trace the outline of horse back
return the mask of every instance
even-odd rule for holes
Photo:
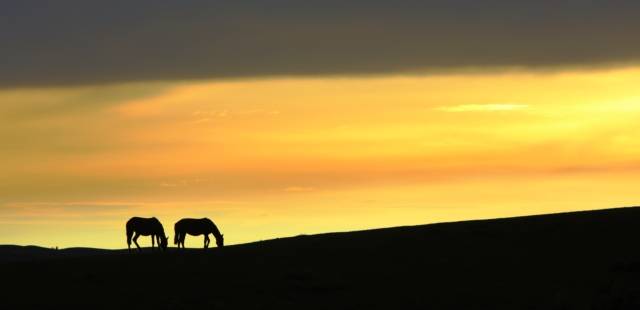
[[[135,231],[141,234],[151,234],[160,233],[163,229],[162,225],[157,218],[153,217],[151,218],[133,217],[127,221],[126,227],[128,231]]]
[[[197,219],[193,218],[184,218],[175,223],[174,229],[179,232],[186,232],[191,234],[194,233],[199,234],[209,232],[211,231],[211,227],[213,223],[210,219],[206,218]]]

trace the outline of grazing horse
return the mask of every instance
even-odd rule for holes
[[[222,248],[224,244],[224,238],[214,223],[208,218],[197,219],[185,218],[175,223],[174,230],[174,244],[178,244],[178,249],[182,244],[182,248],[184,248],[184,242],[187,234],[195,236],[204,235],[204,249],[208,248],[210,241],[208,236],[210,232],[215,237],[217,246]]]
[[[137,240],[140,235],[147,236],[151,236],[153,250],[155,246],[155,240],[157,239],[159,248],[166,250],[168,241],[168,237],[166,236],[162,225],[156,217],[149,218],[133,217],[127,221],[126,226],[127,243],[130,253],[131,249],[131,241],[133,235],[133,241],[139,250],[141,250]]]

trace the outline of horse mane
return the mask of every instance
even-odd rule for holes
[[[162,237],[166,237],[166,232],[165,234],[164,228],[162,224],[156,217],[152,217],[151,219],[153,219],[159,226],[160,233],[162,234]]]
[[[209,218],[205,218],[207,221],[211,223],[213,230],[212,232],[215,238],[217,239],[221,237],[221,234],[218,228],[213,221],[212,222]]]

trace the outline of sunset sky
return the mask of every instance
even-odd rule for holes
[[[640,170],[640,42],[635,37],[640,24],[632,12],[640,7],[637,2],[581,1],[487,1],[329,1],[222,1],[216,2],[112,1],[91,5],[79,0],[47,2],[13,1],[0,4],[0,226],[0,244],[35,244],[40,246],[126,248],[124,225],[130,216],[158,217],[172,238],[174,222],[183,217],[208,217],[218,224],[229,244],[302,234],[637,205]],[[201,247],[202,237],[188,237],[186,246]],[[139,244],[151,245],[146,237]]]

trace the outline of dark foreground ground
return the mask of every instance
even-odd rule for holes
[[[640,309],[640,208],[619,209],[506,219],[452,223],[287,238],[209,250],[170,251],[166,253],[146,253],[130,255],[123,251],[84,249],[51,250],[31,247],[0,246],[0,309],[66,309],[75,308],[98,309],[452,309]]]

